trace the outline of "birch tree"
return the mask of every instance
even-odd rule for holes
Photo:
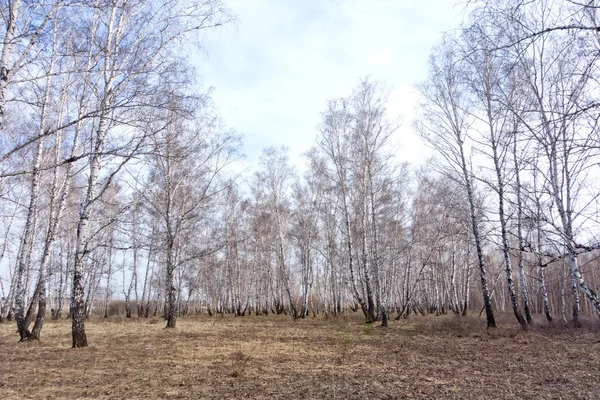
[[[204,243],[198,235],[207,228],[204,223],[218,194],[226,190],[227,184],[225,172],[229,164],[235,159],[241,139],[235,133],[223,129],[217,117],[208,112],[207,98],[194,102],[187,98],[188,104],[184,104],[180,107],[172,107],[182,100],[173,100],[171,109],[166,112],[164,128],[155,137],[151,155],[148,159],[150,170],[148,188],[142,195],[145,206],[156,220],[157,234],[160,239],[160,249],[166,264],[165,275],[166,310],[167,328],[175,328],[177,313],[177,288],[175,284],[175,275],[180,267],[190,262],[197,261],[212,250],[215,246],[220,247],[220,243]],[[190,240],[194,237],[198,238],[197,244]]]
[[[330,101],[328,110],[324,113],[318,140],[320,148],[328,161],[328,177],[336,189],[343,221],[345,240],[345,250],[350,278],[350,286],[356,302],[360,305],[368,323],[381,320],[383,326],[387,325],[387,306],[382,300],[387,297],[387,290],[382,284],[384,273],[381,265],[384,258],[380,246],[381,240],[379,230],[382,225],[383,199],[390,192],[385,191],[397,177],[392,162],[390,139],[398,127],[397,122],[388,118],[386,109],[387,89],[380,83],[371,81],[367,78],[362,80],[350,96]]]
[[[255,180],[263,183],[256,186],[262,188],[262,192],[265,210],[268,214],[270,233],[270,244],[277,266],[278,279],[282,286],[289,308],[291,316],[296,319],[299,315],[292,290],[292,263],[289,250],[289,232],[291,220],[291,205],[289,199],[295,174],[288,161],[286,148],[279,149],[270,147],[264,150],[260,161],[261,169],[256,173]]]
[[[473,124],[470,100],[466,94],[468,90],[465,84],[464,75],[464,66],[461,71],[461,61],[451,38],[446,37],[434,51],[430,59],[430,69],[428,81],[418,87],[424,101],[421,107],[422,116],[417,123],[417,128],[426,142],[430,144],[444,160],[448,166],[456,172],[460,183],[464,189],[470,209],[471,231],[475,245],[479,269],[483,301],[486,314],[488,327],[496,327],[488,286],[482,236],[480,226],[480,218],[477,207],[473,181],[473,174],[469,164],[469,153],[468,134]]]
[[[382,188],[385,177],[393,177],[393,172],[389,169],[390,155],[388,146],[392,135],[397,129],[397,123],[389,120],[386,114],[387,91],[381,84],[371,82],[366,78],[359,85],[352,97],[355,122],[353,140],[360,156],[360,174],[365,206],[363,220],[365,224],[362,229],[369,235],[369,248],[365,245],[367,241],[363,241],[363,254],[368,253],[370,267],[366,276],[371,275],[374,283],[376,307],[383,327],[387,325],[387,316],[386,305],[382,303],[384,289],[382,286],[381,263],[383,259],[380,249],[380,235],[379,231],[381,224],[380,215]]]
[[[294,226],[292,235],[296,240],[298,257],[301,273],[302,302],[299,317],[305,318],[308,314],[310,290],[312,288],[314,279],[315,258],[314,251],[315,243],[318,239],[318,210],[321,206],[322,198],[322,188],[320,184],[318,176],[313,175],[311,171],[305,173],[304,178],[300,181],[295,183],[293,189],[293,195],[295,203],[294,208]]]
[[[597,191],[590,184],[590,170],[597,155],[597,147],[591,144],[594,140],[592,117],[587,110],[596,101],[592,93],[598,88],[592,72],[596,69],[596,56],[585,51],[594,47],[595,36],[589,34],[582,37],[579,30],[568,30],[564,32],[553,33],[552,37],[540,36],[530,43],[519,42],[513,46],[522,73],[529,101],[527,109],[518,110],[517,113],[543,159],[536,164],[536,172],[543,178],[542,189],[552,201],[552,207],[549,211],[549,222],[554,229],[555,240],[561,243],[568,262],[571,281],[591,302],[595,311],[600,315],[600,304],[597,294],[585,282],[578,266],[578,254],[590,247],[580,235],[586,230],[585,223],[597,201]],[[565,15],[556,5],[543,3],[546,7],[530,7],[517,14],[518,21],[513,21],[510,32],[513,38],[521,38],[522,32],[518,25],[525,24],[533,31],[541,31],[557,25]],[[579,298],[575,290],[573,294],[573,322],[578,327],[580,310]],[[592,235],[592,247],[597,243]]]
[[[481,130],[481,140],[487,149],[482,151],[490,158],[493,165],[493,184],[488,185],[497,193],[498,216],[500,227],[500,247],[503,254],[507,285],[511,304],[516,318],[523,329],[527,329],[528,323],[524,317],[519,305],[513,277],[510,249],[508,220],[505,204],[507,200],[506,190],[509,167],[508,162],[511,135],[515,135],[510,111],[500,99],[504,94],[510,103],[514,94],[514,78],[506,77],[507,72],[511,71],[512,67],[510,59],[498,51],[493,51],[493,44],[499,41],[500,34],[496,32],[487,32],[487,26],[476,23],[465,31],[461,40],[465,45],[467,67],[471,77],[467,87],[473,94],[475,104],[473,117],[484,126]],[[473,18],[477,19],[478,14],[474,13]]]
[[[319,146],[326,155],[332,170],[328,174],[334,185],[339,199],[338,205],[342,218],[345,260],[348,266],[351,292],[355,301],[359,304],[367,322],[372,323],[375,318],[372,299],[365,298],[361,285],[359,289],[355,244],[353,236],[351,220],[351,202],[350,195],[351,179],[349,146],[346,145],[352,126],[352,116],[349,111],[346,99],[338,99],[329,102],[327,111],[323,114],[323,119],[318,140]],[[369,280],[363,283],[368,287],[367,293],[372,293]]]
[[[72,325],[73,347],[86,347],[87,343],[84,325],[84,312],[83,271],[90,235],[89,219],[94,205],[102,196],[112,179],[143,145],[149,132],[137,131],[126,141],[128,148],[116,167],[102,172],[103,156],[107,146],[115,142],[108,133],[115,132],[119,122],[132,124],[148,103],[158,108],[165,103],[159,100],[160,87],[164,87],[179,60],[169,57],[171,49],[190,33],[225,23],[228,18],[220,2],[216,0],[205,2],[193,2],[189,4],[174,0],[159,4],[151,0],[139,0],[132,2],[125,0],[114,0],[106,7],[95,7],[82,14],[82,25],[89,27],[84,40],[96,51],[92,54],[100,68],[98,74],[92,77],[98,89],[96,98],[98,113],[90,140],[89,173],[86,193],[80,207],[72,285],[73,321]],[[101,172],[109,177],[100,181]]]
[[[21,252],[16,272],[17,276],[16,286],[15,317],[21,340],[27,340],[31,334],[28,328],[33,311],[33,307],[29,307],[30,311],[25,314],[25,298],[27,289],[24,279],[25,271],[31,269],[31,262],[34,243],[34,221],[38,212],[38,206],[42,161],[44,154],[44,139],[38,139],[33,157],[30,192],[30,197],[22,240]],[[52,76],[55,71],[56,51],[54,51],[50,60],[43,90],[40,95],[39,104],[41,104],[37,135],[42,137],[50,124],[49,112],[52,86]],[[37,303],[39,297],[45,289],[47,261],[47,255],[43,263],[35,293],[33,303]],[[4,110],[1,104],[3,100],[2,95],[3,89],[1,83],[4,77],[0,76],[0,118]],[[51,195],[55,200],[56,192]],[[40,325],[36,336],[39,336]],[[55,26],[55,40],[57,26]]]

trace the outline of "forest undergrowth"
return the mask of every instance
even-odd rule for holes
[[[363,324],[359,314],[340,317],[319,317],[291,321],[288,316],[212,317],[204,316],[181,318],[175,330],[167,330],[162,319],[127,319],[115,316],[106,320],[94,319],[87,322],[90,347],[83,349],[71,349],[70,320],[49,321],[41,341],[17,343],[14,324],[0,324],[0,389],[3,399],[21,398],[56,399],[66,398],[129,399],[161,398],[184,399],[236,399],[240,398],[273,399],[357,399],[446,398],[583,399],[600,398],[600,324],[596,319],[585,321],[582,328],[574,329],[559,323],[548,325],[540,320],[526,332],[521,331],[511,315],[499,315],[499,329],[486,329],[483,317],[421,316],[393,322],[386,328]]]

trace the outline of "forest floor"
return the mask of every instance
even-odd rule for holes
[[[14,324],[0,325],[0,398],[5,399],[27,398],[46,399],[236,399],[245,398],[268,399],[488,399],[496,398],[519,399],[600,399],[600,324],[595,320],[576,330],[559,323],[552,326],[539,322],[527,332],[522,332],[509,316],[500,316],[500,328],[487,331],[484,318],[447,316],[412,317],[407,320],[391,321],[389,328],[364,325],[357,314],[335,318],[310,318],[294,321],[285,316],[210,317],[206,316],[179,318],[175,330],[165,330],[163,320],[114,318],[88,321],[86,327],[90,347],[83,349],[70,349],[70,321],[47,321],[42,332],[42,341],[19,343]]]

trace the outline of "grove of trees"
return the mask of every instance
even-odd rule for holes
[[[445,33],[430,55],[428,79],[416,86],[421,98],[414,128],[436,155],[421,166],[409,166],[396,156],[400,120],[386,110],[390,87],[370,77],[363,78],[347,96],[324,103],[316,140],[300,173],[290,162],[286,147],[267,147],[254,171],[238,173],[232,164],[242,156],[243,138],[223,124],[208,92],[199,86],[185,51],[202,45],[200,32],[231,23],[235,17],[220,0],[152,0],[28,1],[10,0],[2,4],[0,90],[0,321],[15,321],[21,341],[40,339],[48,309],[52,318],[71,318],[73,347],[87,347],[85,320],[93,314],[103,317],[123,312],[127,318],[162,315],[168,328],[175,328],[177,316],[190,313],[287,314],[294,318],[360,312],[369,324],[407,317],[411,314],[486,314],[488,328],[496,326],[495,312],[510,310],[522,328],[558,318],[579,327],[583,315],[600,316],[599,229],[600,157],[599,103],[600,31],[597,0],[477,1],[467,4],[462,26]]]

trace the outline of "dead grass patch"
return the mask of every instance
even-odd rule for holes
[[[581,399],[600,398],[600,343],[596,321],[587,321],[584,328],[575,330],[560,324],[549,326],[540,320],[527,332],[521,331],[508,315],[499,317],[499,329],[487,330],[484,319],[475,317],[421,317],[391,322],[388,329],[364,325],[358,314],[336,318],[310,318],[294,321],[285,316],[213,317],[204,316],[179,319],[177,329],[167,331],[160,319],[108,319],[87,322],[90,347],[85,349],[70,349],[70,321],[50,322],[44,328],[42,342],[18,343],[14,325],[0,325],[0,386],[3,399],[22,398],[55,399],[71,398],[128,399],[170,398],[177,399],[235,399],[239,398],[278,399],[448,398],[508,398],[521,399],[558,398]]]

